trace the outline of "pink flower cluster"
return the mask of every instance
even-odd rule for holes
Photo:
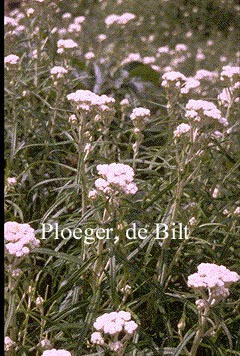
[[[108,27],[114,24],[115,23],[120,25],[124,25],[128,23],[131,20],[135,19],[136,16],[134,14],[127,12],[123,14],[119,16],[120,15],[112,14],[110,15],[105,18],[105,23],[107,27]]]
[[[50,349],[52,350],[47,350],[43,352],[42,356],[71,356],[71,353],[70,352],[63,349]]]
[[[220,110],[217,109],[216,105],[211,102],[203,100],[196,100],[190,99],[186,105],[186,111],[185,115],[187,119],[195,121],[201,121],[202,118],[208,118],[216,120],[221,124],[224,126],[228,126],[228,121],[224,118],[222,116]]]
[[[221,74],[221,78],[222,80],[227,79],[231,79],[235,76],[239,77],[240,75],[240,67],[236,66],[232,66],[228,65],[227,66],[223,66]]]
[[[4,16],[4,26],[10,26],[14,27],[18,26],[18,22],[13,18],[12,17]]]
[[[163,81],[162,82],[162,86],[168,88],[172,86],[174,84],[175,87],[178,88],[182,86],[183,82],[185,82],[187,78],[182,73],[175,71],[169,71],[165,73],[164,73],[162,77]]]
[[[115,99],[106,95],[102,95],[100,96],[88,90],[78,90],[75,92],[71,93],[67,95],[67,99],[72,102],[76,104],[77,104],[77,109],[81,109],[85,111],[91,111],[91,109],[97,109],[101,111],[107,111],[111,110],[111,105],[115,103]]]
[[[205,79],[210,80],[216,79],[218,77],[218,73],[209,71],[204,69],[198,69],[194,77],[197,80],[201,80]]]
[[[5,246],[9,254],[17,257],[21,257],[30,253],[31,250],[39,246],[40,242],[35,237],[34,229],[28,224],[23,224],[15,222],[9,222],[4,223],[4,237],[7,242]]]
[[[130,119],[134,121],[140,117],[140,118],[145,119],[150,116],[150,110],[142,107],[137,107],[139,108],[134,108],[131,115],[130,114]]]
[[[183,52],[188,50],[188,48],[186,44],[180,44],[182,43],[178,44],[175,46],[175,52],[182,52],[183,50]]]
[[[130,116],[130,118],[133,122],[134,126],[139,130],[142,130],[145,126],[149,120],[150,116],[150,110],[142,107],[137,107],[139,108],[134,108]]]
[[[223,88],[223,90],[219,93],[218,97],[218,101],[220,105],[227,107],[231,104],[232,96],[232,90],[229,88]]]
[[[85,54],[84,56],[86,60],[89,60],[95,58],[95,56],[94,52],[90,51],[86,53]]]
[[[181,89],[181,94],[188,94],[191,89],[194,89],[199,87],[201,83],[199,83],[201,82],[193,77],[189,77],[188,79],[187,77],[185,83]]]
[[[159,47],[157,51],[159,54],[168,54],[170,50],[169,46],[161,46],[163,47]]]
[[[218,97],[219,104],[226,107],[230,107],[233,103],[238,103],[240,100],[239,94],[240,84],[240,67],[223,66],[221,74],[221,79],[225,82],[227,87],[222,90]]]
[[[57,46],[58,48],[57,53],[62,54],[67,49],[72,49],[78,47],[77,43],[71,39],[60,39],[59,41],[58,39]]]
[[[10,337],[6,336],[4,339],[4,351],[9,352],[16,344]]]
[[[114,342],[110,342],[108,345],[109,349],[116,352],[122,349],[124,344],[124,337],[121,338],[121,341],[117,340],[118,334],[123,333],[128,336],[132,335],[136,330],[138,326],[131,318],[131,313],[124,311],[106,313],[97,318],[93,325],[96,331],[92,333],[91,338],[91,343],[99,345],[105,345],[104,334],[114,337]]]
[[[128,63],[135,62],[135,61],[137,62],[141,62],[143,61],[141,55],[138,53],[129,53],[127,57],[126,58],[122,60],[121,65],[124,65]]]
[[[208,300],[211,306],[215,305],[217,303],[221,300],[225,298],[229,295],[228,287],[233,283],[237,282],[240,278],[240,276],[235,272],[231,271],[224,266],[223,265],[219,266],[215,264],[209,263],[201,263],[198,267],[198,272],[193,274],[188,277],[188,281],[187,283],[189,287],[196,289],[208,289],[209,293],[209,297]]]
[[[144,58],[143,56],[142,62],[143,60],[143,64],[151,64],[155,63],[156,59],[154,56],[145,56]]]
[[[239,216],[240,216],[240,207],[236,207],[236,208],[233,213],[234,215]]]
[[[101,316],[97,318],[93,326],[97,331],[101,331],[104,333],[112,335],[119,333],[123,331],[129,334],[133,334],[133,333],[137,328],[138,327],[136,323],[135,322],[131,320],[131,315],[129,312],[123,311],[118,311],[120,312],[116,312],[106,313]]]
[[[12,54],[9,55],[4,57],[4,63],[7,65],[16,65],[19,61],[20,60],[19,56]]]
[[[8,177],[7,180],[7,184],[10,186],[17,184],[17,180],[16,177]]]
[[[51,76],[55,79],[55,78],[58,79],[62,78],[68,71],[67,69],[61,66],[54,66],[50,71]]]
[[[126,98],[122,99],[122,101],[121,99],[120,104],[122,107],[126,107],[130,105],[129,100]]]
[[[77,33],[81,32],[82,28],[81,24],[85,21],[85,17],[83,16],[79,16],[75,18],[74,19],[73,23],[69,24],[68,29],[67,27],[67,32],[72,33]],[[66,13],[65,15],[66,16],[69,13]],[[69,15],[71,15],[70,13]],[[64,17],[66,18],[68,17]]]
[[[100,178],[95,181],[95,185],[96,189],[108,195],[114,193],[122,192],[129,195],[132,195],[136,193],[138,189],[136,185],[133,181],[134,175],[134,171],[130,166],[120,163],[113,163],[109,164],[98,165],[97,168],[98,173],[104,178]],[[89,192],[92,194],[94,191]]]
[[[180,72],[172,71],[167,71],[167,72],[163,74],[162,79],[163,79],[162,84],[163,87],[170,89],[176,88],[179,89],[181,94],[187,94],[193,89],[200,87],[200,82],[197,78],[193,77],[187,77],[181,73]]]
[[[174,137],[180,137],[181,135],[190,131],[191,127],[189,124],[181,123],[181,124],[177,126],[177,127],[174,131]]]

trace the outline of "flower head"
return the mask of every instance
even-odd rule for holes
[[[13,18],[12,17],[4,16],[4,26],[18,27],[16,26],[18,26],[18,22]]]
[[[53,66],[55,67],[51,68],[50,72],[51,76],[55,79],[59,79],[63,77],[68,71],[67,69],[61,66]]]
[[[71,356],[71,353],[70,352],[63,349],[53,349],[49,350],[45,350],[42,355],[43,356]]]
[[[174,131],[174,137],[179,137],[185,133],[189,132],[191,128],[192,127],[188,124],[182,123],[181,124],[177,126],[177,127]]]
[[[57,46],[58,48],[57,53],[62,54],[67,49],[72,49],[78,47],[77,43],[71,39],[60,39],[59,41],[58,39]]]
[[[169,71],[165,73],[164,73],[162,77],[163,81],[162,82],[162,86],[168,88],[173,86],[177,88],[179,88],[182,84],[182,83],[186,81],[187,78],[182,73],[175,71]]]
[[[106,95],[102,95],[100,96],[94,93],[89,90],[78,90],[75,92],[71,93],[67,95],[67,99],[73,103],[76,104],[78,109],[81,109],[87,111],[95,110],[102,111],[110,111],[112,106],[115,102],[115,99]]]
[[[137,107],[139,108],[134,108],[130,116],[130,118],[133,122],[134,126],[140,130],[142,130],[145,126],[149,120],[150,116],[150,110],[142,107]]]
[[[95,181],[95,186],[97,190],[101,191],[106,194],[112,194],[115,192],[122,192],[129,195],[132,195],[136,193],[138,189],[136,185],[133,181],[134,175],[134,171],[130,166],[120,163],[113,163],[109,164],[98,165],[97,168],[98,174],[104,178],[100,178]]]
[[[111,351],[117,352],[123,348],[124,346],[123,342],[124,338],[118,339],[119,334],[124,335],[128,335],[128,338],[135,332],[138,327],[137,323],[131,320],[131,313],[124,311],[115,312],[105,313],[97,318],[93,325],[94,329],[98,331],[92,333],[91,338],[91,343],[101,345],[105,344]]]
[[[200,121],[205,118],[206,119],[208,118],[213,119],[217,121],[222,125],[224,126],[228,126],[228,121],[223,117],[222,116],[220,111],[216,106],[214,103],[204,100],[196,100],[190,99],[186,105],[186,112],[185,116],[189,119],[195,121]]]
[[[102,345],[104,344],[104,340],[100,332],[93,332],[91,335],[91,342],[94,344]]]
[[[13,255],[17,257],[21,257],[30,253],[31,250],[39,246],[40,242],[35,237],[34,229],[28,224],[22,224],[15,222],[9,222],[4,223],[4,237],[6,242],[7,242],[5,246],[9,255]]]
[[[10,186],[14,185],[18,182],[17,181],[16,177],[8,177],[7,180],[7,184]]]
[[[116,24],[123,25],[127,24],[130,21],[134,19],[135,19],[136,16],[134,14],[127,12],[123,14],[119,16],[120,15],[112,14],[110,15],[105,18],[105,23],[107,27],[108,27],[116,23]]]
[[[7,65],[14,65],[18,64],[19,60],[20,60],[19,56],[12,54],[9,55],[5,57],[4,58],[4,63]]]
[[[16,344],[10,337],[6,336],[4,339],[4,350],[7,352],[11,350]]]
[[[237,282],[240,278],[240,276],[235,272],[231,271],[224,266],[223,265],[219,266],[215,264],[209,263],[201,263],[198,267],[198,272],[193,274],[188,277],[188,283],[187,281],[188,286],[197,290],[200,289],[208,289],[209,293],[209,300],[212,306],[229,295],[228,287],[233,283]]]

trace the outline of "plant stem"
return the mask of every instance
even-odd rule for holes
[[[83,217],[86,211],[87,194],[86,179],[86,164],[84,160],[84,155],[85,137],[84,137],[86,121],[86,116],[83,114],[79,115],[77,111],[77,116],[79,120],[80,124],[78,130],[78,155],[77,176],[77,184],[78,188],[77,189],[77,193],[79,193],[79,188],[81,184],[82,207],[82,215]]]
[[[208,315],[209,311],[209,306],[207,306],[204,311],[204,312],[200,314],[199,319],[199,328],[197,332],[196,333],[193,343],[190,353],[191,356],[196,356],[197,350],[201,342],[204,335],[204,331]]]

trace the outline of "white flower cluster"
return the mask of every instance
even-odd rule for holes
[[[78,47],[77,43],[71,39],[60,39],[59,41],[58,39],[57,46],[58,48],[57,53],[62,54],[66,49],[70,49]]]
[[[40,296],[38,297],[37,297],[35,302],[37,307],[42,306],[44,303],[44,299]]]
[[[185,83],[181,89],[181,94],[188,94],[191,89],[194,89],[199,87],[201,83],[199,83],[201,82],[193,77],[189,77],[188,79],[187,77]]]
[[[227,107],[229,106],[231,102],[232,92],[230,88],[223,88],[223,89],[220,93],[217,98],[218,98],[218,101],[220,105]]]
[[[190,99],[186,105],[186,111],[185,115],[187,119],[195,121],[201,121],[201,118],[208,118],[216,120],[221,124],[224,126],[228,126],[228,121],[224,118],[222,116],[220,110],[217,109],[216,105],[211,102],[203,100],[196,100]]]
[[[115,23],[120,25],[124,25],[128,23],[131,20],[135,19],[136,16],[134,14],[127,12],[121,15],[112,14],[106,17],[104,23],[105,21],[106,26],[108,27],[114,24]]]
[[[84,57],[86,60],[90,60],[94,58],[95,58],[95,56],[94,52],[90,51],[86,53],[85,53]]]
[[[47,350],[43,352],[42,356],[71,356],[71,353],[70,352],[63,349],[58,349],[60,350],[54,349],[50,349],[52,350]]]
[[[97,109],[104,112],[107,111],[111,110],[111,105],[115,103],[115,99],[106,95],[102,95],[100,96],[88,90],[78,90],[75,92],[71,93],[67,95],[67,99],[72,102],[76,104],[77,104],[77,109],[81,109],[85,111],[90,111],[93,109]]]
[[[180,88],[185,81],[187,80],[186,76],[179,72],[175,71],[171,71],[164,73],[162,77],[163,81],[162,81],[161,85],[166,88],[169,88],[173,86],[177,88]]]
[[[55,79],[59,79],[63,77],[68,71],[67,69],[61,66],[53,66],[55,67],[51,68],[50,72],[51,76]]]
[[[39,346],[43,349],[50,349],[52,347],[51,344],[50,340],[46,338],[42,339],[39,343]]]
[[[221,74],[221,80],[227,79],[231,79],[235,76],[239,77],[240,75],[240,67],[236,66],[232,66],[228,65],[227,66],[223,66]]]
[[[135,62],[135,61],[137,62],[141,62],[143,61],[141,55],[138,53],[129,53],[127,57],[123,60],[122,59],[121,65],[124,65],[128,63]]]
[[[184,52],[188,50],[188,48],[186,44],[180,44],[182,43],[178,44],[175,46],[175,52]]]
[[[72,23],[68,26],[67,32],[72,33],[77,33],[81,32],[82,28],[82,26],[80,24]]]
[[[72,18],[72,17],[71,13],[67,12],[62,15],[62,19],[64,20],[68,19],[67,20]]]
[[[190,125],[185,123],[181,123],[181,124],[177,126],[177,127],[174,131],[174,137],[180,137],[181,135],[186,133],[190,131],[191,127]]]
[[[4,57],[4,63],[7,65],[14,65],[18,64],[19,60],[20,60],[19,56],[12,54],[9,55]]]
[[[153,56],[145,56],[144,58],[143,56],[142,62],[143,60],[143,64],[152,64],[156,62],[156,58]]]
[[[163,47],[159,47],[157,50],[158,53],[161,54],[168,54],[170,50],[169,46],[161,46]]]
[[[221,74],[221,80],[223,80],[227,86],[227,87],[222,90],[218,97],[219,104],[226,107],[230,107],[233,103],[238,103],[240,100],[239,94],[240,84],[240,67],[223,66]]]
[[[163,74],[162,79],[163,79],[162,84],[163,87],[170,89],[176,88],[179,89],[181,94],[189,94],[189,92],[193,89],[199,88],[201,84],[200,81],[201,77],[200,72],[198,76],[191,77],[187,77],[181,73],[180,72],[172,71],[170,70]],[[204,74],[203,72],[202,75]]]
[[[211,80],[216,79],[218,77],[218,73],[213,71],[209,71],[204,69],[198,69],[194,77],[197,80],[205,80],[203,79]]]
[[[16,177],[8,177],[7,180],[7,184],[10,186],[17,184],[17,180]]]
[[[10,26],[14,27],[18,26],[18,22],[13,18],[12,17],[4,16],[4,26]]]
[[[133,334],[135,330],[136,330],[138,326],[135,322],[131,320],[131,315],[129,312],[123,311],[118,311],[120,312],[116,312],[106,313],[97,318],[93,326],[98,331],[102,331],[103,333],[112,335],[122,332],[120,331],[124,331],[129,334]]]
[[[132,195],[136,193],[138,189],[136,185],[133,181],[134,177],[134,173],[133,169],[129,166],[121,163],[111,163],[110,165],[106,164],[98,165],[97,168],[98,174],[104,178],[98,178],[95,182],[95,187],[100,191],[107,195],[115,193],[122,192],[129,195]],[[95,190],[89,193],[89,197],[94,197]]]
[[[150,110],[142,107],[137,107],[139,108],[134,108],[130,116],[130,118],[133,122],[134,126],[139,130],[142,130],[145,126],[149,120],[150,114]]]
[[[5,246],[9,254],[17,257],[21,257],[30,253],[31,250],[39,246],[40,242],[35,237],[34,229],[28,224],[23,224],[15,222],[9,222],[4,223],[4,237],[7,242]]]
[[[29,17],[34,14],[35,10],[32,8],[27,8],[26,11],[27,17]]]
[[[72,33],[77,33],[81,32],[82,28],[81,24],[85,21],[85,17],[83,16],[79,16],[75,18],[74,19],[73,23],[69,24],[68,29],[67,27],[67,32]],[[66,15],[69,13],[64,14]]]
[[[236,216],[240,216],[240,206],[237,207],[230,210],[232,211],[227,210],[229,209],[224,209],[223,212],[224,215],[231,216],[231,215]]]
[[[8,352],[15,346],[15,342],[13,340],[12,341],[10,337],[6,336],[4,339],[4,351]]]
[[[124,344],[125,339],[125,335],[127,338],[133,334],[136,330],[138,326],[131,318],[131,313],[124,311],[106,313],[97,318],[93,325],[96,331],[92,333],[91,338],[91,343],[99,345],[105,345],[104,335],[106,334],[114,338],[114,342],[109,342],[108,346],[110,350],[116,352],[122,349]],[[121,341],[116,339],[121,332],[125,334],[121,339]]]
[[[133,111],[131,115],[130,116],[131,120],[135,121],[137,118],[142,117],[140,118],[145,118],[150,116],[150,110],[142,107],[138,107],[138,108],[133,109]]]
[[[13,278],[17,278],[20,277],[21,273],[22,275],[22,270],[18,268],[12,270],[10,270],[10,273]]]
[[[207,70],[203,69],[198,70],[195,75],[191,77],[187,77],[183,74],[172,70],[171,67],[165,67],[165,72],[162,77],[163,81],[162,81],[161,85],[166,88],[171,89],[175,88],[179,90],[181,94],[187,94],[194,89],[198,92],[200,91],[201,82],[199,81],[204,80],[208,80],[212,82],[218,78],[218,73],[216,72],[211,72]]]
[[[121,99],[120,104],[122,107],[126,107],[130,105],[129,100],[126,98],[122,99],[122,101]]]
[[[219,266],[215,264],[209,263],[201,263],[198,267],[198,272],[193,274],[188,277],[188,281],[187,283],[189,287],[196,289],[208,289],[209,295],[208,301],[212,307],[221,300],[225,298],[229,295],[228,287],[233,283],[237,282],[240,278],[240,276],[235,272],[231,271],[224,266],[223,265]]]
[[[86,17],[84,16],[78,16],[74,18],[74,23],[77,24],[82,24],[86,19]]]
[[[123,347],[123,343],[120,341],[117,341],[110,343],[109,348],[111,351],[116,352],[120,351],[122,348]]]
[[[237,216],[240,216],[240,207],[238,207],[234,210],[233,214]]]
[[[107,36],[104,34],[99,34],[97,37],[99,43],[100,41],[100,43],[106,40]]]

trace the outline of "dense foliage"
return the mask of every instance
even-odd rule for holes
[[[233,283],[222,299],[202,308],[195,304],[198,293],[205,300],[212,301],[213,290],[206,284],[209,295],[188,283],[188,276],[196,272],[201,262],[222,265],[240,274],[239,223],[240,208],[239,191],[239,84],[240,80],[239,63],[240,52],[237,48],[240,26],[240,5],[238,1],[152,0],[144,1],[80,0],[64,1],[35,0],[23,2],[20,7],[8,12],[5,22],[5,221],[31,225],[6,224],[5,336],[10,337],[6,351],[8,355],[26,356],[41,355],[51,348],[68,350],[73,355],[176,355],[238,355],[240,351],[239,316],[239,288]],[[124,311],[131,313],[132,325],[129,314],[122,314],[122,328],[113,341],[108,330],[104,345],[96,331],[96,319],[103,315],[110,324],[108,313]],[[81,238],[70,235],[77,228]],[[103,231],[113,230],[107,239]],[[125,344],[117,349],[116,340]],[[19,241],[30,234],[31,240]],[[36,243],[31,227],[35,230]]]

